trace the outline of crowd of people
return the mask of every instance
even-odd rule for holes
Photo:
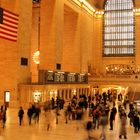
[[[64,101],[64,99],[57,97],[56,99],[52,98],[51,100],[47,100],[44,104],[43,107],[36,103],[31,105],[30,106],[27,110],[28,122],[31,126],[33,119],[36,124],[40,123],[39,122],[39,120],[41,112],[45,112],[47,115],[53,109],[56,115],[56,123],[57,125],[59,121],[58,119],[60,115],[60,111],[61,109],[64,113],[64,120],[67,125],[70,121],[77,121],[77,130],[81,129],[80,128],[79,125],[82,125],[82,119],[83,121],[86,115],[84,114],[88,114],[85,127],[88,133],[88,139],[91,140],[93,139],[91,132],[91,130],[93,131],[100,128],[101,132],[100,139],[105,140],[106,140],[106,133],[107,126],[109,126],[109,130],[112,131],[114,130],[114,124],[116,117],[117,113],[118,114],[120,122],[120,131],[118,135],[118,136],[121,140],[121,138],[127,139],[127,130],[126,126],[127,118],[129,118],[130,126],[134,128],[134,133],[138,133],[140,128],[140,112],[135,108],[134,103],[130,103],[127,96],[126,95],[122,95],[121,93],[117,95],[109,92],[108,93],[104,92],[101,95],[99,92],[94,95],[90,95],[86,96],[85,94],[79,95],[79,97],[78,98],[75,94],[72,98],[68,103]],[[0,120],[2,120],[3,124],[3,128],[5,127],[6,119],[6,112],[7,108],[4,104],[2,107],[1,105],[0,116]],[[22,106],[21,105],[18,111],[19,123],[20,127],[21,126],[23,125],[23,121],[25,112]],[[47,130],[49,130],[50,124],[52,122],[48,122],[47,126]],[[48,117],[48,115],[45,116]]]
[[[87,108],[89,108],[89,117],[92,117],[91,129],[99,129],[99,125],[102,129],[101,136],[100,136],[102,140],[106,140],[105,129],[106,131],[106,126],[109,125],[110,126],[110,130],[113,131],[114,127],[115,117],[116,119],[116,114],[118,113],[120,120],[120,133],[118,134],[120,139],[123,137],[125,138],[123,139],[127,139],[127,131],[126,127],[127,119],[128,117],[130,120],[130,126],[131,124],[134,128],[134,133],[138,133],[140,128],[140,112],[135,108],[134,104],[129,102],[127,95],[122,95],[120,92],[117,96],[117,94],[107,93],[105,92],[101,94],[97,93],[94,97],[89,95],[87,98],[84,94],[82,95],[80,95],[77,99],[77,96],[73,96],[72,100],[69,103],[66,108],[65,113],[66,123],[68,123],[68,120],[81,120],[83,117],[85,112],[86,112]],[[89,131],[89,126],[88,129]],[[128,109],[127,107],[128,105]]]
[[[34,104],[30,106],[27,111],[28,121],[29,119],[29,124],[30,126],[32,122],[32,118],[35,122],[35,123],[39,123],[39,119],[41,111],[41,109],[39,105],[40,104]],[[20,126],[21,124],[22,126],[23,122],[24,111],[21,105],[20,108],[18,112],[19,122]]]

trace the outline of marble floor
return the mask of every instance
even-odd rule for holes
[[[45,117],[45,113],[42,111],[40,118],[39,124],[35,124],[34,120],[30,126],[28,123],[27,115],[27,110],[25,110],[24,120],[24,124],[21,126],[19,126],[18,119],[18,109],[14,109],[8,108],[7,113],[7,119],[6,126],[3,130],[2,126],[0,129],[0,140],[88,140],[88,134],[85,128],[85,125],[87,121],[91,119],[86,115],[83,120],[79,122],[75,120],[71,120],[66,124],[65,122],[64,113],[62,110],[60,113],[58,124],[56,124],[56,122],[55,111],[50,111],[52,112],[47,113],[47,117]],[[114,126],[114,130],[112,131],[109,130],[109,126],[106,127],[106,140],[119,140],[119,118],[117,115]],[[127,139],[130,140],[140,140],[140,132],[136,134],[134,132],[133,127],[129,125],[129,120],[128,118],[127,129]],[[100,139],[101,129],[100,127],[99,130],[92,130],[91,135],[95,138]],[[50,127],[48,131],[47,129],[48,121],[49,123],[50,121]]]

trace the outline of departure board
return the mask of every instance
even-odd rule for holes
[[[45,70],[40,70],[39,73],[39,82],[40,84],[55,83],[87,83],[88,81],[88,75],[86,74],[75,73],[67,72],[49,71]]]

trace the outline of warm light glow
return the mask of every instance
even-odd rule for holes
[[[107,65],[106,68],[106,73],[109,74],[122,75],[126,75],[139,74],[140,72],[140,66],[135,66],[124,64],[109,64],[111,65]]]
[[[93,14],[95,11],[95,9],[85,0],[72,0],[73,2],[82,8],[86,11],[91,15],[93,16]]]
[[[88,12],[89,14],[93,16],[93,11],[92,11],[85,5],[82,6],[84,10]]]
[[[133,9],[133,12],[140,12],[140,8],[138,9]]]
[[[76,74],[74,73],[70,72],[72,73],[69,74]]]
[[[74,3],[81,7],[81,2],[78,0],[72,0]]]
[[[41,92],[37,90],[33,92],[33,94],[34,102],[37,103],[41,101]]]
[[[76,95],[76,89],[72,89],[73,96],[74,95]]]
[[[66,72],[57,72],[59,73],[63,73],[64,74]]]
[[[54,72],[52,71],[48,70],[50,71],[47,72]]]
[[[104,13],[104,11],[96,11],[95,14],[98,15],[103,15]]]
[[[93,8],[95,7],[93,7],[85,0],[72,0],[73,2],[82,8],[91,15],[94,16],[95,15],[99,17],[101,17],[104,13],[104,11],[97,11]]]
[[[53,94],[57,95],[57,90],[51,90],[50,93],[50,95],[54,95]]]
[[[5,101],[8,102],[10,101],[10,93],[11,92],[7,91],[5,93]]]
[[[133,11],[135,14],[136,15],[140,15],[140,8],[138,9],[133,9]]]
[[[40,62],[39,58],[40,54],[40,51],[36,51],[33,55],[33,57],[32,58],[35,64],[39,64]]]
[[[85,0],[78,0],[81,2],[85,2]]]
[[[92,74],[88,73],[88,77],[89,76]]]
[[[83,3],[85,4],[87,8],[93,12],[95,12],[95,10],[88,2],[84,0]]]
[[[86,75],[83,73],[79,74],[82,75]]]

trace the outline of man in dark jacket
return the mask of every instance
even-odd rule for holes
[[[31,125],[31,122],[32,116],[34,112],[33,113],[33,109],[34,108],[30,107],[27,112],[28,117],[29,121],[29,125]]]
[[[136,113],[135,111],[133,123],[134,129],[134,133],[138,133],[139,127],[139,119],[137,111]]]
[[[112,107],[110,114],[110,119],[109,117],[110,121],[110,130],[113,130],[113,126],[114,116],[115,115]]]
[[[20,127],[22,125],[23,121],[23,119],[24,111],[22,107],[21,106],[18,112],[19,121]]]

